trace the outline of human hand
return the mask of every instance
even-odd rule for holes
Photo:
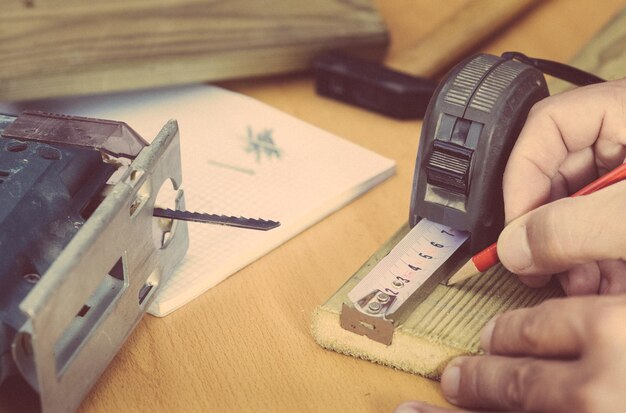
[[[622,216],[623,207],[626,203],[626,181],[589,195],[575,198],[564,198],[624,162],[626,156],[626,79],[576,89],[544,99],[533,107],[508,161],[503,180],[506,220],[508,224],[498,239],[498,254],[505,267],[519,275],[521,280],[531,286],[540,286],[548,282],[552,274],[557,273],[567,295],[626,292],[626,221]]]
[[[496,317],[486,325],[481,334],[481,344],[488,355],[457,358],[448,365],[441,379],[442,389],[447,400],[462,407],[473,409],[493,409],[497,411],[566,413],[623,412],[626,401],[623,385],[626,381],[626,357],[623,350],[626,339],[624,324],[626,317],[626,295],[576,297],[548,300],[537,307],[514,310]],[[435,407],[418,402],[409,402],[397,407],[396,413],[458,413],[469,411]]]

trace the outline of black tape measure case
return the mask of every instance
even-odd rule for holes
[[[439,86],[429,104],[422,129],[417,158],[412,192],[409,222],[412,228],[422,217],[471,233],[470,249],[473,254],[494,242],[503,226],[504,212],[502,193],[502,176],[509,155],[531,107],[538,101],[549,95],[544,76],[540,70],[521,62],[486,54],[480,54],[465,60],[452,69]]]

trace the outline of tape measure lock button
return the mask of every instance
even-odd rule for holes
[[[436,186],[458,194],[465,195],[469,194],[470,182],[470,166],[472,158],[473,150],[456,144],[443,141],[435,140],[432,151],[426,163],[425,167],[428,184]]]

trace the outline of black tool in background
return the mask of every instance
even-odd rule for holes
[[[429,79],[412,76],[386,68],[380,64],[363,60],[341,52],[330,52],[317,57],[313,64],[316,90],[318,94],[339,100],[379,113],[399,119],[418,119],[423,118],[429,101],[437,86],[437,82]]]

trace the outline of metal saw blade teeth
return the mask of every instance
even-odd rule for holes
[[[196,222],[206,223],[258,230],[266,231],[280,226],[280,222],[271,220],[267,220],[260,218],[251,218],[240,216],[239,217],[223,215],[176,210],[160,208],[154,208],[153,215],[159,217]]]

